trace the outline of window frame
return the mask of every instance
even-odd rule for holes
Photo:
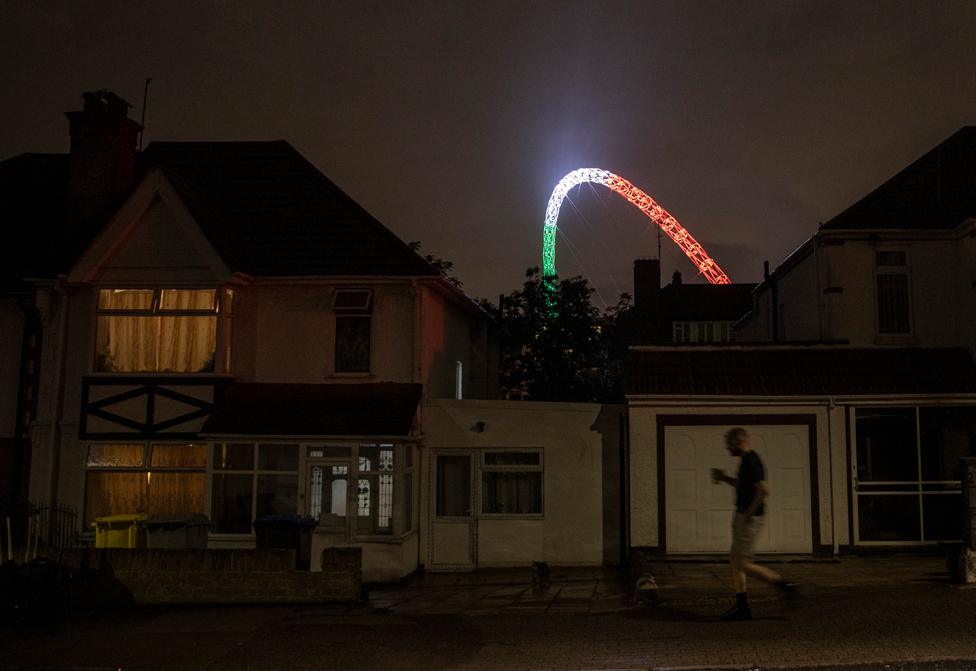
[[[208,514],[213,524],[212,529],[216,529],[217,523],[215,519],[213,505],[213,481],[217,475],[251,475],[251,494],[250,533],[212,531],[211,536],[228,539],[235,538],[252,538],[256,536],[253,526],[256,514],[259,475],[293,475],[296,480],[296,515],[301,515],[300,510],[304,508],[302,477],[304,461],[303,445],[292,441],[267,439],[254,441],[248,440],[217,440],[210,443],[211,447],[208,455],[207,484],[207,496]],[[259,449],[261,445],[294,445],[297,452],[296,471],[264,469],[260,468],[260,458]],[[250,445],[252,449],[252,469],[221,469],[216,467],[214,453],[219,445]]]
[[[859,404],[851,407],[848,441],[849,446],[850,474],[849,483],[852,508],[852,526],[850,530],[852,543],[861,546],[931,546],[953,541],[938,539],[925,539],[925,496],[962,496],[961,482],[954,480],[935,480],[925,479],[923,469],[923,443],[921,435],[922,415],[923,408],[952,408],[975,407],[971,404],[961,403],[917,403]],[[914,437],[917,468],[916,478],[907,480],[861,480],[858,474],[858,412],[878,409],[910,409],[914,411]],[[866,540],[861,537],[860,508],[859,498],[868,496],[907,496],[916,497],[918,505],[918,540]]]
[[[333,294],[331,306],[332,316],[332,350],[331,373],[333,377],[362,378],[374,376],[374,363],[375,359],[373,348],[375,339],[374,337],[373,320],[375,301],[375,292],[369,287],[341,287],[333,290]],[[340,319],[368,319],[369,331],[367,347],[367,365],[365,371],[353,371],[339,370],[339,337],[338,324]],[[367,298],[364,306],[348,307],[336,307],[340,295],[346,293],[365,293]]]
[[[911,267],[911,257],[908,249],[902,248],[871,248],[874,256],[873,275],[874,311],[875,333],[878,339],[884,341],[899,341],[913,338],[915,334],[913,309]],[[878,279],[882,276],[905,276],[905,289],[907,330],[903,332],[882,332],[881,327],[881,294]],[[899,253],[904,255],[904,263],[900,265],[883,265],[878,257],[882,254],[892,254]]]
[[[235,298],[235,287],[227,285],[204,285],[198,284],[184,285],[127,283],[123,284],[99,284],[94,287],[91,333],[92,350],[89,362],[91,375],[126,377],[139,376],[157,376],[161,377],[184,376],[206,376],[227,375],[231,373],[233,303]],[[189,372],[163,371],[103,371],[98,369],[98,323],[101,316],[162,317],[170,316],[197,317],[215,317],[215,350],[213,356],[213,369],[209,371]],[[214,291],[214,308],[205,310],[177,310],[161,308],[162,292],[168,290],[203,290]],[[99,307],[102,290],[114,290],[153,291],[150,309],[140,310],[108,309]]]
[[[269,471],[259,469],[258,451],[252,453],[254,471],[238,469],[219,469],[215,467],[214,451],[220,444],[250,445],[257,449],[258,444],[293,444],[298,450],[298,470],[294,473],[297,483],[297,515],[304,516],[309,514],[308,468],[315,464],[345,465],[349,467],[347,497],[347,522],[345,529],[350,541],[398,543],[418,532],[420,517],[419,504],[420,484],[417,480],[419,454],[414,441],[376,440],[371,441],[344,439],[311,441],[276,439],[239,440],[229,439],[209,441],[205,500],[209,517],[217,524],[214,518],[212,489],[214,476],[222,473],[245,474],[252,473],[251,495],[252,499],[251,511],[252,525],[256,510],[257,474],[289,475],[292,471]],[[394,445],[394,469],[390,471],[367,471],[394,475],[392,531],[388,533],[376,534],[358,533],[358,503],[359,449],[361,445],[390,445]],[[403,476],[409,472],[412,477],[412,520],[409,526],[403,519]],[[250,533],[210,531],[215,543],[254,540],[255,534],[252,526]],[[349,451],[345,454],[325,454],[325,448],[339,448]],[[337,532],[341,527],[324,526],[316,528],[333,533]],[[323,455],[311,455],[310,450],[323,449]],[[410,466],[407,462],[407,450],[411,451]]]
[[[476,517],[488,519],[530,519],[537,520],[545,518],[546,505],[545,490],[545,466],[544,449],[540,447],[508,447],[506,448],[483,448],[479,450],[476,462],[477,474],[475,495],[477,499],[474,508],[477,512]],[[539,472],[539,490],[540,508],[538,513],[504,513],[486,512],[484,504],[484,474],[493,472],[508,473]],[[538,464],[487,464],[487,455],[493,453],[529,453],[538,454]]]
[[[83,469],[84,475],[81,512],[82,525],[86,524],[88,500],[88,476],[89,472],[104,473],[139,473],[150,474],[154,472],[185,473],[200,473],[204,475],[203,508],[199,513],[209,516],[210,504],[208,498],[210,485],[209,481],[210,447],[209,441],[171,441],[155,439],[151,440],[128,440],[121,439],[111,441],[99,440],[85,441],[85,461]],[[91,447],[99,445],[141,445],[143,453],[143,461],[141,466],[89,466],[88,461]],[[167,445],[202,446],[205,452],[204,465],[195,467],[183,466],[167,466],[153,467],[152,462],[152,452],[155,445]],[[83,527],[81,533],[93,533],[89,527]],[[151,486],[151,477],[147,482],[147,486]],[[138,512],[151,513],[147,510]]]

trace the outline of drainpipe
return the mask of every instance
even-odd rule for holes
[[[835,558],[839,556],[839,544],[837,534],[837,527],[835,507],[835,490],[833,470],[833,457],[832,426],[831,415],[836,406],[833,397],[828,397],[827,401],[828,447],[828,469],[830,501],[831,523],[832,551]]]
[[[779,341],[779,316],[778,293],[776,285],[771,279],[768,260],[764,262],[764,280],[769,287],[770,291],[772,305],[771,306],[771,329],[772,331],[771,338],[774,342]]]
[[[51,457],[51,474],[49,500],[52,509],[58,504],[58,488],[60,464],[60,424],[63,405],[63,384],[65,360],[65,348],[68,319],[68,297],[63,285],[60,281],[55,285],[54,290],[59,299],[59,305],[60,309],[53,384],[54,399],[48,445],[49,453]]]

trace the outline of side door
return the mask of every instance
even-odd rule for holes
[[[475,460],[479,452],[473,450],[438,450],[432,455],[434,476],[431,480],[433,490],[430,497],[431,540],[430,545],[430,569],[434,571],[466,571],[476,569],[477,545],[477,521],[474,514],[475,480]]]

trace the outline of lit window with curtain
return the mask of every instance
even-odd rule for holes
[[[98,293],[95,368],[96,372],[157,373],[191,373],[214,372],[217,347],[218,293],[214,288],[181,289],[125,288],[101,288]]]
[[[541,450],[501,450],[483,452],[481,468],[482,480],[482,515],[524,515],[541,516],[543,512],[543,467]]]

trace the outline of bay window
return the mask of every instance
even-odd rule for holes
[[[110,515],[143,513],[153,517],[180,517],[205,513],[204,498],[206,455],[206,445],[179,443],[91,443],[87,450],[84,517],[85,529],[89,529],[95,518]]]

